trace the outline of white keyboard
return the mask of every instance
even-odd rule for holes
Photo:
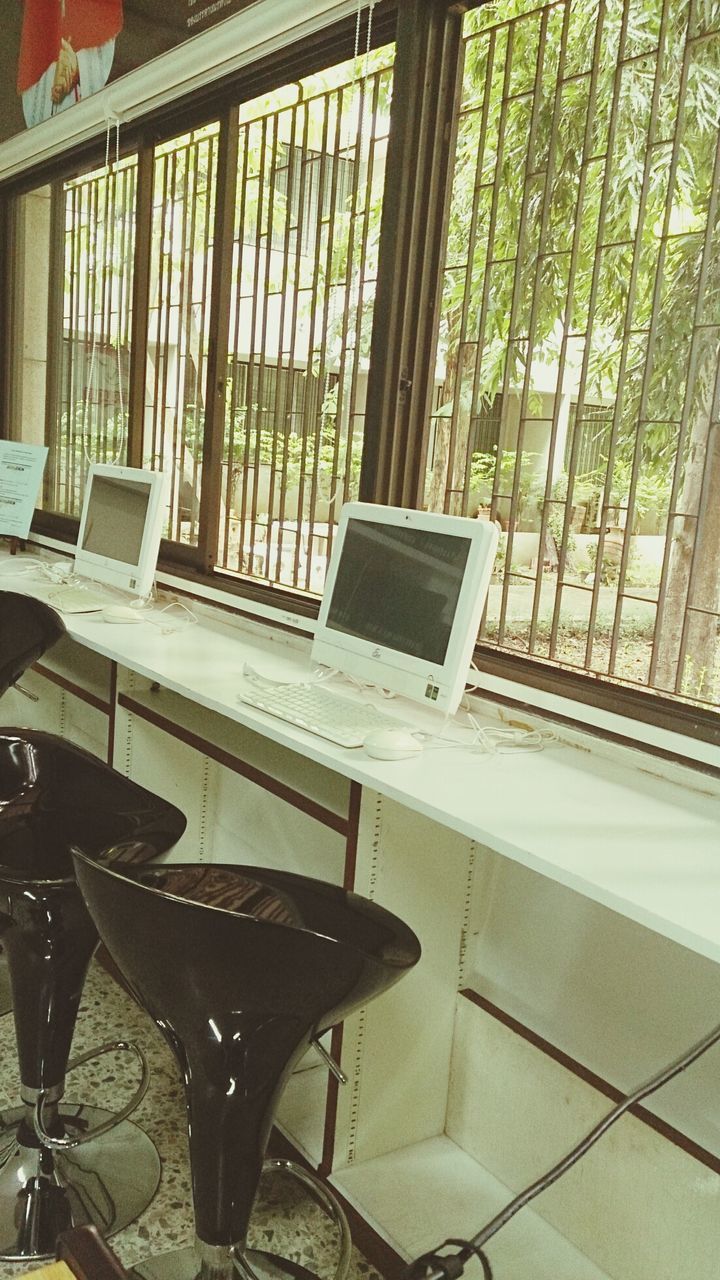
[[[103,593],[92,586],[87,587],[75,584],[61,584],[47,592],[47,602],[62,613],[96,612],[118,604],[118,598],[107,593]]]
[[[269,687],[249,685],[239,693],[240,700],[329,740],[343,747],[360,747],[371,730],[385,727],[402,728],[402,722],[384,714],[373,706],[348,698],[310,684],[290,684]]]

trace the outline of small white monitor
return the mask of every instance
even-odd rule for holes
[[[161,537],[167,510],[168,485],[166,474],[149,470],[93,463],[88,473],[75,557],[75,571],[78,575],[140,595],[146,595],[152,588]]]
[[[497,548],[498,532],[494,522],[364,503],[347,503],[342,509],[312,650],[313,660],[449,713],[456,711],[466,685]]]

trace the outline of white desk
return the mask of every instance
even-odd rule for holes
[[[408,979],[339,1030],[335,1049],[351,1082],[333,1101],[323,1068],[307,1069],[291,1082],[281,1104],[280,1123],[293,1142],[382,1233],[405,1257],[476,1226],[507,1199],[506,1186],[527,1183],[548,1161],[548,1150],[566,1149],[590,1121],[583,1086],[461,992],[468,987],[617,1084],[639,1080],[712,1023],[720,996],[720,787],[702,774],[675,768],[673,780],[648,771],[657,764],[641,753],[569,736],[535,755],[489,756],[440,747],[409,761],[383,763],[334,745],[236,701],[245,661],[272,678],[302,679],[309,671],[308,645],[278,631],[199,608],[200,624],[165,635],[153,624],[109,625],[88,614],[64,618],[72,643],[42,659],[56,685],[33,673],[42,715],[78,741],[114,742],[116,766],[182,806],[193,828],[181,856],[254,861],[255,850],[290,859],[308,873],[346,883],[403,914],[422,939],[423,959]],[[609,1234],[633,1264],[594,1266],[595,1241],[568,1246],[588,1204],[606,1202],[610,1179],[602,1171],[562,1183],[571,1208],[557,1213],[560,1236],[528,1211],[499,1238],[497,1275],[525,1274],[529,1256],[539,1280],[606,1280],[610,1274],[646,1280],[655,1273],[634,1265],[646,1197],[657,1204],[649,1235],[666,1234],[667,1250],[684,1248],[680,1224],[699,1221],[697,1168],[678,1170],[677,1148],[635,1130],[626,1131],[624,1158],[640,1151],[645,1162],[631,1192],[620,1182]],[[709,1057],[693,1071],[695,1094],[669,1105],[669,1120],[700,1144],[714,1131],[716,1071]],[[702,1225],[691,1234],[715,1261],[716,1202],[703,1191]],[[672,1194],[647,1192],[648,1171],[658,1166]],[[0,587],[33,591],[29,579],[0,577]],[[491,722],[498,709],[479,703],[481,718]],[[255,783],[252,769],[265,766],[265,790]],[[711,1280],[715,1270],[694,1266],[699,1280]],[[305,805],[283,802],[292,786]],[[285,786],[272,788],[276,762]],[[96,699],[74,697],[73,682]],[[429,713],[412,708],[420,728]],[[667,1275],[681,1274],[675,1253]],[[326,816],[311,818],[309,801]],[[118,665],[116,684],[106,660]]]
[[[94,615],[65,615],[68,634],[83,645],[194,701],[404,805],[716,961],[720,961],[720,789],[703,776],[683,769],[682,783],[649,773],[653,762],[640,753],[618,751],[618,760],[558,741],[538,754],[489,756],[451,749],[430,749],[412,761],[384,762],[369,759],[362,750],[345,750],[239,702],[236,695],[245,661],[274,678],[301,679],[309,672],[307,652],[289,643],[280,632],[229,622],[206,611],[197,625],[166,635],[149,622],[130,626],[105,624]],[[13,577],[11,589],[33,591],[31,581]],[[410,709],[423,728],[423,710]],[[0,577],[0,589],[11,586],[7,578]]]

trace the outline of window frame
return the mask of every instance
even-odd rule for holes
[[[370,354],[360,495],[363,500],[418,507],[422,500],[428,420],[432,410],[433,383],[431,361],[440,304],[439,266],[448,219],[450,161],[454,148],[462,61],[463,11],[476,5],[448,5],[442,0],[381,0],[373,12],[372,48],[394,40],[396,49],[385,190],[381,223],[375,315]],[[210,587],[239,612],[254,606],[311,622],[317,616],[318,602],[280,586],[236,579],[215,566],[220,510],[221,467],[215,463],[221,449],[225,408],[223,371],[228,361],[230,270],[238,135],[237,105],[353,55],[355,31],[353,16],[163,107],[121,129],[120,155],[138,155],[138,190],[129,389],[128,465],[141,465],[141,429],[145,384],[150,273],[153,147],[216,120],[220,123],[204,444],[209,480],[203,485],[197,546],[162,542],[158,570],[186,584],[188,594]],[[514,683],[526,695],[531,688],[720,746],[719,713],[524,654],[514,654],[480,643],[475,656],[487,676]],[[46,183],[60,182],[104,162],[104,138],[97,137],[47,164],[33,166],[0,184],[0,296],[9,312],[11,227],[10,201]],[[61,543],[74,543],[79,522],[61,514],[37,511],[32,530]],[[9,422],[12,339],[5,324],[0,353],[0,403]],[[56,374],[57,348],[48,362]]]

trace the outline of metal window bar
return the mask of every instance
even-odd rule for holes
[[[62,341],[58,364],[59,384],[56,433],[55,474],[50,478],[51,508],[64,514],[78,515],[89,462],[123,461],[126,455],[131,309],[137,179],[137,159],[131,157],[65,183],[62,196],[65,209],[63,268],[64,283]]]
[[[502,415],[489,497],[505,531],[481,638],[499,647],[706,705],[720,706],[720,532],[713,512],[720,507],[720,456],[715,445],[720,364],[720,131],[704,96],[720,75],[720,6],[688,0],[657,0],[644,6],[641,23],[630,0],[613,0],[592,9],[580,0],[559,0],[496,20],[487,7],[465,17],[465,64],[437,354],[443,401],[425,427],[435,446],[425,492],[427,506],[466,513],[477,496],[478,473],[488,486],[471,427],[483,403],[501,393]]]
[[[392,51],[384,50],[366,75],[364,59],[333,70],[336,85],[315,91],[313,77],[302,84],[295,102],[245,104],[239,111],[238,167],[222,488],[225,507],[220,529],[218,568],[316,595],[321,591],[340,503],[357,492],[364,409],[364,382],[375,285],[375,266]]]
[[[202,432],[206,394],[210,298],[219,124],[215,122],[155,148],[153,230],[150,266],[150,294],[143,444],[143,464],[171,472],[171,500],[166,536],[187,545],[197,545],[203,455]]]
[[[660,29],[653,75],[653,87],[641,183],[636,214],[637,222],[626,289],[626,298],[615,405],[605,481],[602,510],[605,516],[612,504],[611,492],[623,413],[623,399],[626,393],[626,373],[630,357],[632,321],[636,300],[643,242],[649,211],[651,164],[663,78],[661,73],[665,52],[668,24],[668,3],[663,3],[660,13]],[[611,673],[615,666],[615,645],[617,628],[622,609],[630,541],[623,536],[619,563],[615,607],[615,616],[606,669]],[[602,574],[596,571],[589,617],[585,664],[591,666],[596,622],[600,605]],[[634,512],[634,500],[642,428],[638,421],[632,451],[631,474],[625,519]],[[661,258],[656,271],[653,292],[655,301],[652,314],[651,329],[658,316],[659,286],[662,277]],[[597,552],[597,565],[602,564],[605,548],[607,520],[603,519],[600,524]],[[610,152],[605,169],[605,188],[609,190],[609,178],[613,170],[613,156]],[[624,30],[627,34],[631,12],[631,4],[626,4],[623,13]],[[646,359],[643,376],[643,399],[651,363]],[[614,235],[602,248],[607,253],[612,253]],[[623,59],[622,87],[629,62]],[[598,239],[605,241],[605,227]],[[618,93],[617,121],[620,114]],[[668,194],[673,186],[669,183]]]

